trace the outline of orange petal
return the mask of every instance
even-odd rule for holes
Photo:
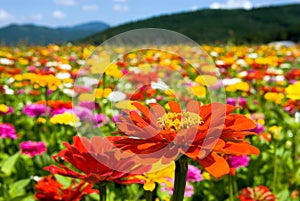
[[[130,114],[129,112],[131,120],[137,123],[138,126],[142,128],[149,126],[147,122],[135,111],[130,111]]]
[[[222,157],[215,153],[211,153],[211,154],[206,157],[206,158],[199,160],[199,159],[197,160],[200,165],[213,176],[217,178],[218,178],[229,173],[230,171],[229,165],[228,164],[226,160]]]
[[[177,113],[181,113],[182,112],[180,106],[180,104],[176,102],[172,101],[169,101],[168,103],[170,107],[171,112]]]
[[[187,112],[192,112],[200,115],[200,107],[201,107],[199,102],[194,100],[192,100],[188,102],[186,109]]]
[[[165,110],[160,104],[156,103],[150,103],[149,105],[152,107],[150,108],[153,113],[154,111],[154,113],[156,117],[160,117],[164,115],[166,112]]]
[[[226,128],[228,128],[239,131],[244,130],[250,130],[255,128],[256,126],[256,125],[252,120],[248,118],[243,115],[236,114],[232,114],[230,115],[229,116],[229,117],[233,117],[234,120],[234,124],[228,127]]]
[[[260,151],[259,149],[247,143],[241,143],[227,142],[226,145],[220,152],[227,154],[240,155],[248,155],[252,154],[259,155]]]
[[[149,120],[150,120],[150,117],[151,113],[148,107],[147,107],[143,105],[138,102],[133,102],[132,105],[133,105],[140,111],[141,111],[142,114]]]

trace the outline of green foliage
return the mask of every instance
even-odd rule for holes
[[[11,174],[14,169],[14,167],[20,155],[20,154],[18,151],[17,153],[7,159],[6,160],[3,164],[1,169],[1,173],[2,171],[5,175],[6,176],[10,176]]]
[[[300,41],[300,11],[300,4],[297,5],[292,5],[273,7],[266,7],[249,10],[236,9],[234,10],[214,10],[208,9],[191,12],[161,16],[139,21],[127,23],[123,25],[111,28],[105,31],[86,38],[79,41],[79,42],[84,43],[100,44],[107,39],[126,31],[143,28],[160,28],[172,30],[183,34],[200,43],[224,43],[231,42],[239,44],[244,43],[266,43],[279,40],[287,40]]]

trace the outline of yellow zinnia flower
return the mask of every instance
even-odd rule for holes
[[[271,101],[275,102],[276,104],[280,104],[282,100],[284,97],[284,95],[280,93],[268,92],[264,95],[264,97],[265,99]]]
[[[173,161],[170,165],[165,168],[158,171],[153,172],[135,176],[137,178],[144,181],[145,182],[143,186],[144,190],[148,191],[152,191],[154,190],[156,185],[155,183],[164,183],[171,187],[172,186],[171,182],[166,179],[169,178],[174,178],[175,163]]]
[[[280,135],[282,128],[283,127],[277,126],[273,126],[269,128],[269,130],[275,140],[276,140],[280,139]]]
[[[233,84],[229,85],[226,87],[226,91],[231,92],[235,92],[239,90],[242,91],[246,92],[249,91],[250,87],[248,83],[244,82],[240,82]]]
[[[106,98],[112,93],[112,89],[111,88],[107,88],[103,89],[102,88],[98,88],[97,90],[96,88],[94,93],[96,98],[98,99],[102,98]]]
[[[289,98],[293,100],[300,100],[300,81],[299,81],[295,83],[290,85],[286,88],[286,94],[287,98]]]
[[[79,118],[74,114],[68,112],[64,112],[66,113],[54,115],[50,120],[51,123],[56,124],[62,124],[67,125],[74,126],[79,122]]]
[[[0,112],[6,113],[7,111],[8,113],[9,107],[3,104],[0,104]]]

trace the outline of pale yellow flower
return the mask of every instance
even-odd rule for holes
[[[68,112],[64,112],[66,113],[54,115],[50,120],[51,123],[56,124],[60,124],[74,126],[79,122],[79,118],[74,114]]]
[[[147,173],[140,175],[134,176],[137,178],[144,181],[145,182],[143,186],[144,190],[149,191],[153,191],[155,188],[156,187],[156,183],[165,183],[167,186],[172,187],[172,183],[166,179],[169,178],[174,178],[175,164],[173,161],[170,165],[165,168],[158,171]]]

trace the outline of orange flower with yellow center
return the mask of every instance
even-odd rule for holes
[[[117,124],[120,132],[126,136],[115,138],[117,139],[113,140],[115,145],[123,150],[136,154],[140,159],[142,163],[151,163],[159,161],[163,164],[166,164],[177,159],[182,155],[184,155],[195,160],[214,176],[218,177],[229,173],[230,168],[226,160],[225,155],[240,155],[259,154],[259,150],[255,147],[251,146],[248,141],[244,140],[246,135],[255,134],[248,131],[256,127],[253,121],[242,115],[238,114],[229,114],[236,108],[232,106],[219,103],[214,103],[201,106],[199,102],[195,101],[189,101],[186,107],[186,111],[182,111],[179,103],[171,101],[168,104],[170,108],[170,112],[166,112],[162,106],[156,103],[150,104],[149,108],[137,102],[131,103],[141,112],[133,111],[129,111],[127,116],[123,116]]]

